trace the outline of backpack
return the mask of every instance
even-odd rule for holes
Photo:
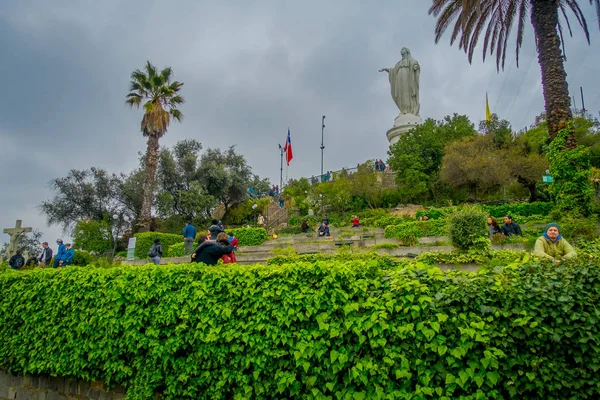
[[[156,246],[153,245],[150,249],[148,255],[151,258],[159,256],[158,252],[157,251]]]
[[[17,255],[13,255],[10,259],[9,262],[10,266],[16,269],[20,269],[23,266],[24,262],[24,258],[21,256]]]

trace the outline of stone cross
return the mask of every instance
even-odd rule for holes
[[[8,258],[15,254],[18,248],[19,239],[22,234],[33,231],[31,227],[22,227],[22,220],[16,220],[15,227],[13,228],[6,228],[2,231],[6,234],[10,235],[10,239],[8,247],[6,251],[6,257]]]

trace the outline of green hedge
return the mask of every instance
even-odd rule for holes
[[[428,236],[443,236],[448,234],[447,227],[447,221],[443,219],[434,219],[436,220],[420,221],[414,221],[406,222],[396,225],[387,226],[384,231],[384,236],[387,238],[397,238],[401,239],[406,237],[405,233],[408,232],[414,235],[416,238]]]
[[[262,244],[267,238],[267,231],[263,228],[239,228],[235,229],[230,229],[225,231],[228,233],[232,232],[238,240],[240,246],[254,246]]]
[[[165,399],[234,398],[305,398],[366,399],[389,398],[599,398],[600,334],[597,305],[600,300],[600,270],[595,264],[527,264],[475,274],[442,271],[419,264],[388,270],[376,259],[244,267],[209,267],[197,265],[53,269],[0,273],[0,367],[16,375],[47,375],[126,385],[128,399],[152,399],[157,391]]]
[[[496,206],[483,206],[482,208],[495,218],[502,218],[507,215],[515,216],[514,215],[527,217],[535,215],[546,216],[552,211],[553,203],[545,202],[535,202],[531,203],[513,203]]]
[[[160,239],[163,250],[163,256],[166,256],[169,246],[183,241],[183,235],[157,232],[146,232],[142,233],[137,233],[134,235],[136,238],[135,259],[143,259],[148,258],[148,253],[155,239]]]
[[[184,242],[180,242],[169,246],[166,253],[166,257],[180,257],[184,256],[185,244]],[[193,247],[197,246],[197,243],[195,242]]]

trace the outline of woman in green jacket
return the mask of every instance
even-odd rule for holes
[[[534,255],[543,260],[547,260],[554,261],[558,263],[563,259],[576,258],[576,253],[572,246],[560,235],[560,226],[556,223],[549,223],[546,227],[545,233],[537,239],[535,244]]]

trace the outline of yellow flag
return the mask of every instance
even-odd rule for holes
[[[486,95],[486,122],[490,122],[492,118],[492,114],[491,114],[489,106],[488,97],[487,92]]]

